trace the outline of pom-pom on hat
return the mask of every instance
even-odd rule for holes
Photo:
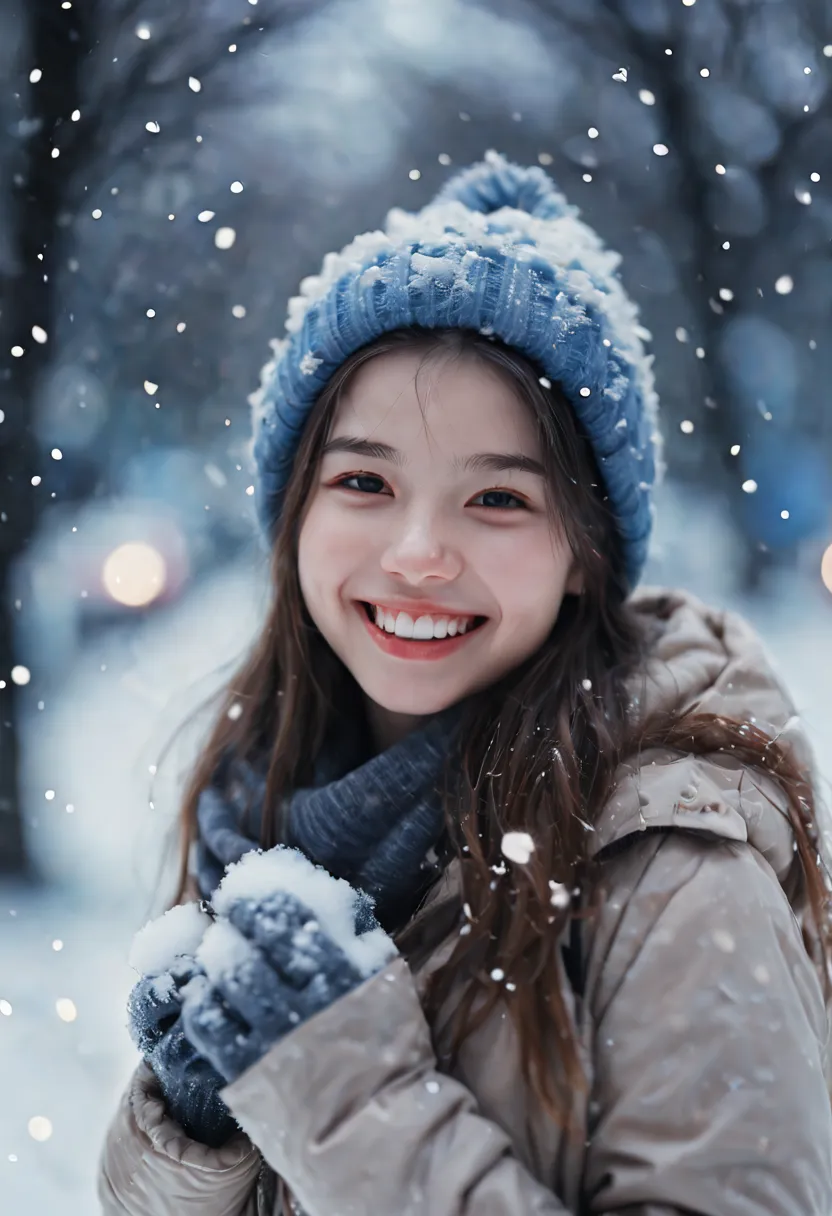
[[[651,360],[641,344],[651,335],[639,325],[637,308],[626,294],[616,273],[621,256],[607,249],[541,168],[516,166],[491,151],[483,161],[453,176],[432,202],[417,213],[391,209],[384,230],[359,235],[339,253],[327,253],[320,273],[302,280],[299,296],[290,301],[285,338],[272,343],[274,357],[263,370],[260,390],[253,395],[257,513],[268,539],[274,536],[303,426],[320,391],[348,356],[386,332],[407,327],[468,329],[495,336],[528,357],[547,378],[561,386],[592,446],[621,537],[630,587],[638,583],[646,558],[654,511],[652,490],[662,467]]]

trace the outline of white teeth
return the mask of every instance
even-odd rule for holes
[[[423,640],[432,639],[435,635],[433,619],[429,615],[424,615],[417,618],[414,624],[412,635],[414,639]]]
[[[396,619],[395,626],[395,632],[396,636],[404,638],[412,638],[414,633],[414,622],[412,617],[408,614],[403,612],[399,612]]]
[[[472,618],[463,618],[433,617],[427,614],[421,615],[415,619],[405,611],[395,613],[380,606],[370,604],[375,625],[389,634],[408,639],[422,640],[441,639],[465,634],[473,628],[474,622]]]

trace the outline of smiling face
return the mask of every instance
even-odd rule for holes
[[[404,351],[379,354],[358,368],[339,402],[299,534],[299,581],[307,608],[320,632],[363,690],[377,743],[384,747],[429,716],[496,682],[535,652],[550,634],[566,592],[578,593],[582,581],[567,543],[548,509],[540,443],[532,414],[497,370],[470,357],[447,360]]]

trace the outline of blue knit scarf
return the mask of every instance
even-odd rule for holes
[[[370,756],[366,726],[356,719],[345,722],[316,761],[313,786],[295,790],[284,803],[285,842],[300,849],[312,860],[373,896],[378,917],[387,928],[407,917],[438,871],[440,863],[435,850],[443,831],[442,789],[445,766],[457,738],[461,706],[454,706],[435,716],[423,727],[380,754]],[[193,866],[202,897],[211,898],[226,868],[258,845],[265,781],[253,766],[235,766],[224,781],[204,789],[198,804],[198,833]]]

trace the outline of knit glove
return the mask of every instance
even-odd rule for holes
[[[205,1058],[200,1056],[185,1036],[181,1015],[183,993],[186,986],[204,976],[204,971],[191,955],[175,954],[166,967],[157,957],[148,961],[149,970],[141,977],[128,997],[128,1024],[131,1038],[157,1078],[168,1112],[189,1137],[212,1147],[218,1147],[227,1141],[239,1128],[218,1093],[225,1080]],[[161,918],[145,927],[134,945],[134,958],[148,953],[148,940],[155,934],[158,942],[160,927],[165,930],[170,944],[170,923]],[[175,909],[166,915],[173,921],[196,920],[186,909]],[[172,913],[187,913],[177,918]]]
[[[395,946],[376,921],[371,898],[311,863],[299,851],[280,846],[265,853],[251,852],[229,870],[212,901],[217,917],[196,952],[207,976],[188,985],[181,1018],[188,1041],[229,1083],[258,1061],[285,1035],[378,972],[396,953]]]

